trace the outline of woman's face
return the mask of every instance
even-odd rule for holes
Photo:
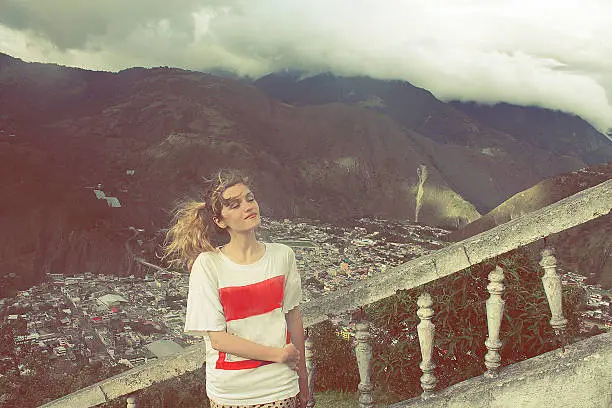
[[[219,227],[238,232],[250,230],[260,225],[261,221],[259,213],[259,207],[254,195],[246,185],[240,183],[228,188],[223,192],[222,197],[224,201],[221,212],[221,218],[215,221]]]

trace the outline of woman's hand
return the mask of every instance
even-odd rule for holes
[[[280,356],[278,362],[287,364],[291,369],[296,370],[300,363],[300,354],[296,347],[291,343],[283,347],[281,350]]]

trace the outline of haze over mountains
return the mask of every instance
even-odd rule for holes
[[[536,108],[522,108],[506,105],[488,108],[436,100],[430,93],[405,82],[321,75],[304,80],[273,74],[250,84],[197,72],[168,68],[133,68],[116,73],[88,71],[49,64],[27,63],[0,53],[0,172],[5,189],[0,204],[0,225],[5,232],[0,235],[3,251],[0,268],[34,279],[42,272],[125,272],[128,261],[123,246],[129,225],[143,227],[151,234],[167,225],[169,212],[180,198],[197,195],[201,179],[220,167],[240,167],[253,173],[262,211],[269,216],[338,220],[363,215],[405,219],[438,226],[454,227],[468,224],[516,193],[548,177],[599,162],[612,161],[612,142],[580,118]],[[103,207],[88,189],[103,182],[105,192],[119,198],[123,208]],[[52,257],[42,247],[55,249]]]

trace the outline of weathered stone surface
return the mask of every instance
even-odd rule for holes
[[[100,382],[93,386],[85,388],[41,406],[41,408],[84,408],[91,407],[146,388],[156,383],[182,375],[201,368],[205,360],[205,348],[203,343],[186,348],[184,352],[174,356],[169,356],[148,364],[137,367]]]
[[[435,326],[432,322],[434,314],[432,296],[428,293],[422,293],[417,300],[418,309],[417,314],[420,320],[417,329],[422,360],[419,366],[423,373],[420,380],[423,391],[421,397],[426,400],[434,391],[437,383],[437,379],[434,372],[436,365],[432,358],[434,344]]]
[[[470,379],[440,391],[426,401],[422,401],[419,397],[389,406],[388,408],[515,408],[538,408],[543,407],[568,408],[609,408],[612,403],[612,332],[608,332],[568,346],[562,355],[557,350],[502,368],[497,378],[491,379],[481,376]]]
[[[126,406],[128,408],[137,408],[137,400],[136,396],[132,396],[134,395],[127,397]]]
[[[554,328],[556,333],[565,329],[567,322],[563,314],[562,305],[562,284],[561,279],[556,272],[557,262],[555,257],[551,248],[547,248],[542,251],[542,259],[540,263],[545,272],[541,279],[544,287],[551,312],[552,317],[550,321],[551,326]]]
[[[96,384],[89,387],[84,388],[76,392],[50,402],[41,406],[45,408],[49,407],[58,408],[69,408],[92,407],[104,403],[108,401],[98,384]]]
[[[464,269],[469,266],[499,255],[556,233],[610,213],[612,209],[612,179],[596,186],[573,195],[537,211],[529,213],[482,233],[391,269],[383,273],[323,297],[302,305],[305,326],[309,326],[327,319],[330,313],[340,313],[355,309],[393,295],[397,290],[413,288]]]
[[[355,351],[360,378],[360,382],[358,385],[359,396],[358,400],[359,404],[359,408],[374,408],[374,403],[372,393],[373,387],[371,383],[372,355],[372,346],[370,343],[371,340],[370,325],[368,320],[361,318],[363,319],[356,324],[356,333],[355,338],[356,342]]]
[[[308,374],[308,381],[309,399],[307,403],[306,408],[312,408],[316,405],[315,390],[315,386],[316,366],[313,359],[314,355],[313,342],[312,337],[306,329],[307,334],[305,340],[305,351],[306,367]]]
[[[490,294],[489,298],[486,302],[486,308],[488,336],[485,342],[488,351],[485,356],[485,365],[488,371],[484,374],[490,377],[495,377],[497,374],[497,369],[501,364],[501,356],[498,350],[502,347],[502,342],[499,337],[505,302],[502,297],[505,287],[503,283],[504,279],[504,274],[502,268],[498,266],[488,276],[490,282],[487,288]]]

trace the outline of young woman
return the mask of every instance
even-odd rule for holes
[[[302,296],[300,279],[293,250],[284,244],[258,242],[255,231],[261,222],[258,204],[246,178],[235,171],[221,171],[214,177],[201,202],[191,202],[182,206],[176,213],[173,225],[168,232],[165,256],[191,268],[185,328],[187,334],[203,337],[206,343],[206,388],[212,407],[277,407],[290,408],[305,407],[309,397],[304,352],[303,321],[298,306]],[[216,248],[210,243],[214,231],[229,236],[229,243]]]

